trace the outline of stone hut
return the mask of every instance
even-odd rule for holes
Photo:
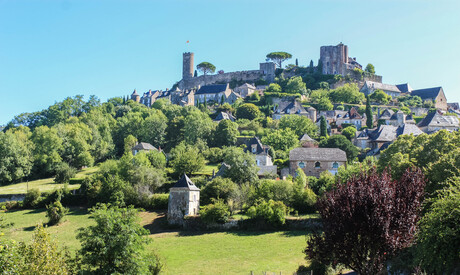
[[[141,142],[132,148],[132,153],[134,156],[138,153],[142,151],[148,153],[146,152],[153,151],[157,151],[159,150],[149,143]]]
[[[347,159],[346,153],[340,149],[336,148],[307,148],[299,147],[291,150],[289,154],[290,172],[292,176],[295,176],[296,169],[300,168],[304,171],[307,176],[314,176],[318,178],[323,171],[328,171],[332,174],[336,174],[340,166],[346,165]]]
[[[198,215],[199,211],[200,189],[194,185],[194,184],[185,173],[180,180],[171,188],[170,187],[170,192],[168,206],[168,216],[167,216],[169,224],[182,224],[185,216],[193,216]]]

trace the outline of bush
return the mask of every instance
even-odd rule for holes
[[[78,184],[82,184],[84,180],[83,178],[73,178],[69,179],[68,183],[72,185]]]
[[[208,224],[214,223],[218,223],[223,224],[227,222],[230,215],[229,207],[221,200],[219,200],[212,204],[208,205],[204,207],[200,210],[200,214],[202,221]]]
[[[23,203],[25,208],[34,208],[38,206],[40,202],[40,198],[41,194],[39,190],[37,189],[29,189],[24,199]]]
[[[18,209],[22,208],[23,204],[23,202],[17,201],[7,201],[5,202],[0,202],[0,209],[9,210]]]
[[[48,224],[50,225],[54,225],[59,223],[66,214],[68,213],[68,209],[63,206],[59,201],[57,201],[52,204],[48,206],[47,207],[47,212],[46,216],[47,216],[49,220]]]
[[[315,210],[315,206],[317,199],[317,197],[315,193],[309,188],[302,188],[301,186],[297,186],[294,191],[294,195],[293,200],[292,207],[296,210],[301,213],[313,213]]]
[[[76,174],[76,169],[72,167],[70,167],[67,163],[63,162],[56,168],[56,175],[54,181],[57,183],[64,183],[69,182],[71,178],[73,178]]]
[[[210,148],[203,153],[205,159],[209,161],[209,163],[221,163],[223,160],[223,150],[217,147],[212,147],[214,148]]]
[[[158,194],[153,194],[150,198],[150,202],[149,207],[153,210],[164,210],[168,209],[169,195],[170,194],[166,194],[160,193]]]
[[[288,207],[280,201],[275,201],[271,200],[267,202],[264,201],[249,208],[246,213],[250,218],[255,219],[260,218],[258,219],[263,219],[269,223],[275,226],[283,225],[285,222],[285,218],[288,212]]]

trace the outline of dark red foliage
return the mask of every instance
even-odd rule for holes
[[[313,259],[323,263],[341,263],[361,274],[376,274],[384,268],[386,260],[401,249],[410,246],[414,238],[424,193],[425,179],[420,169],[407,170],[400,180],[396,181],[391,180],[391,176],[386,170],[380,175],[373,169],[367,173],[351,179],[346,183],[329,192],[317,202],[317,207],[322,218],[323,230],[322,234],[315,234],[308,240],[305,252],[308,259]]]

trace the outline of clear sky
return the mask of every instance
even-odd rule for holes
[[[16,114],[41,110],[66,97],[81,94],[88,96],[94,94],[104,101],[108,98],[130,94],[135,87],[138,92],[169,88],[181,78],[183,51],[195,52],[195,62],[208,61],[225,71],[258,69],[259,62],[263,62],[267,53],[273,51],[288,51],[299,60],[300,65],[308,65],[311,58],[317,64],[320,46],[342,43],[349,45],[349,54],[364,66],[368,63],[373,64],[385,83],[396,84],[408,82],[414,88],[443,86],[449,102],[460,101],[460,1],[454,0],[346,0],[284,1],[214,0],[205,1],[185,0],[145,1],[137,0],[123,1],[83,0],[0,0],[0,125],[8,123]]]

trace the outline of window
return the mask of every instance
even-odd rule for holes
[[[301,162],[297,165],[301,168],[305,168],[305,163],[303,162]]]
[[[252,145],[252,153],[256,153],[257,151],[257,145]]]
[[[339,165],[337,162],[334,162],[332,166],[333,169],[338,169]]]
[[[321,168],[321,166],[320,162],[316,162],[315,164],[315,168]]]
[[[260,166],[260,160],[258,158],[256,161],[256,165],[259,166]]]

